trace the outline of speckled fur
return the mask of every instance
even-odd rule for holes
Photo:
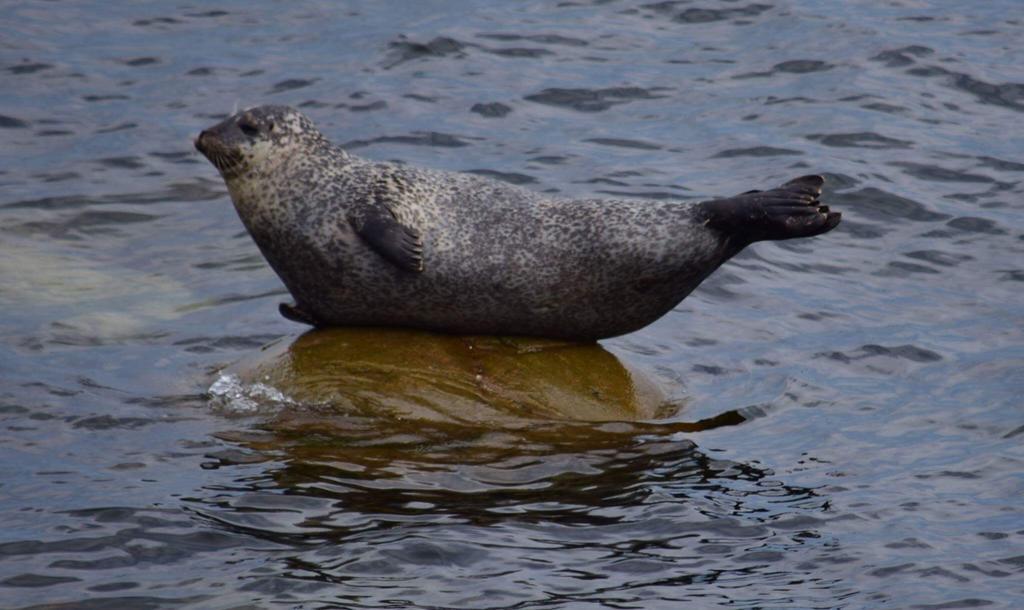
[[[242,221],[301,309],[320,325],[372,325],[413,327],[468,334],[511,334],[590,340],[627,333],[647,325],[673,308],[716,268],[746,245],[708,227],[697,205],[683,202],[554,198],[484,177],[361,160],[328,143],[305,116],[288,107],[260,107],[233,116],[199,136],[205,153],[221,171]],[[386,204],[399,222],[418,231],[422,241],[423,272],[403,270],[382,257],[357,235],[347,218],[373,198]],[[245,138],[237,126],[243,120],[262,131],[259,139]]]

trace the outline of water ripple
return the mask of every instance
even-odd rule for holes
[[[456,2],[310,5],[258,2],[221,8],[124,3],[14,3],[5,11],[0,109],[0,302],[0,480],[0,598],[11,608],[782,608],[1018,608],[1024,540],[1020,502],[1024,251],[1024,161],[1015,129],[1024,103],[1018,2],[1006,0],[960,6],[945,1],[832,3],[710,0],[577,0],[507,4]],[[697,200],[761,188],[810,172],[827,176],[825,199],[845,216],[838,230],[814,240],[756,244],[735,257],[662,321],[600,347],[671,389],[672,408],[652,409],[644,421],[556,421],[524,417],[537,392],[524,392],[504,424],[486,423],[487,403],[462,418],[417,419],[437,397],[397,393],[406,376],[345,400],[298,400],[266,379],[230,379],[233,363],[263,353],[263,342],[300,331],[276,312],[287,293],[248,236],[217,174],[193,148],[195,134],[238,107],[268,102],[301,106],[329,136],[367,157],[475,173],[561,195]],[[435,374],[444,392],[482,397],[474,383]],[[359,362],[318,374],[314,388],[335,387]],[[602,374],[573,386],[582,397],[610,376]]]

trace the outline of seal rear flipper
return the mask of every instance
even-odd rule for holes
[[[706,226],[721,232],[733,239],[745,244],[765,240],[779,240],[819,235],[827,232],[840,223],[841,213],[831,211],[818,200],[825,178],[815,175],[797,178],[769,191],[750,191],[733,197],[699,203]]]
[[[400,223],[385,206],[367,206],[362,212],[349,218],[356,232],[368,245],[385,259],[404,270],[414,272],[422,272],[424,268],[422,254],[422,243],[418,232]]]

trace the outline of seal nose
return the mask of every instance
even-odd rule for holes
[[[208,130],[202,130],[194,142],[194,147],[200,152],[205,154],[207,147],[204,141],[208,136]]]

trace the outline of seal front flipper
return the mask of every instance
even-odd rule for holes
[[[404,270],[414,272],[423,272],[422,242],[417,231],[402,224],[397,220],[388,207],[375,201],[362,206],[357,210],[349,214],[349,221],[357,233],[368,245],[385,259]]]
[[[733,197],[699,203],[705,225],[720,232],[742,244],[765,240],[780,240],[818,235],[826,232],[838,225],[841,219],[841,213],[831,211],[818,200],[825,178],[815,175],[797,178],[769,191],[749,191]]]

